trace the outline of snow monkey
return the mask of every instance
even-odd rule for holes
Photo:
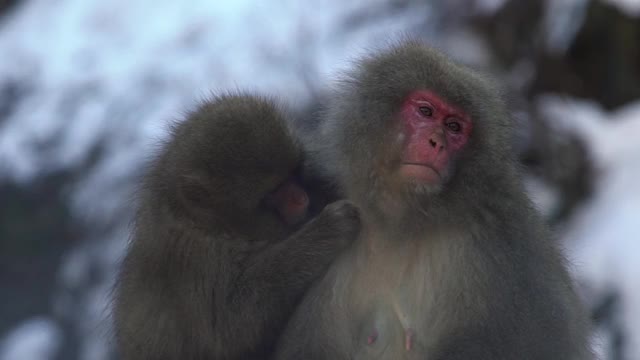
[[[563,258],[540,217],[525,193],[517,166],[509,146],[512,124],[498,93],[487,80],[432,49],[412,40],[364,58],[340,81],[325,110],[316,142],[309,144],[316,164],[344,190],[346,198],[358,206],[363,226],[357,240],[330,267],[323,277],[308,291],[286,328],[276,351],[276,359],[417,359],[440,360],[589,360],[588,320],[576,295]]]
[[[151,165],[140,192],[139,205],[131,241],[121,269],[114,300],[115,336],[121,359],[267,359],[295,307],[313,281],[320,277],[340,252],[356,238],[361,226],[357,209],[346,201],[339,201],[328,205],[314,217],[313,208],[319,208],[312,191],[307,191],[304,179],[298,175],[303,152],[290,127],[286,112],[272,100],[257,96],[237,94],[220,96],[205,102],[174,128],[168,141]]]

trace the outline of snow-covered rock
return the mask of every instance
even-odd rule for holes
[[[549,115],[550,123],[565,131],[572,131],[581,135],[588,143],[597,171],[596,191],[594,196],[585,206],[578,210],[564,230],[564,239],[575,267],[575,275],[595,297],[614,291],[620,298],[619,319],[625,334],[625,359],[640,359],[640,353],[640,268],[640,233],[638,229],[640,222],[640,101],[613,112],[606,112],[595,103],[555,96],[547,96],[539,100],[538,107]]]
[[[9,333],[1,343],[0,350],[0,359],[7,360],[28,360],[51,359],[55,356],[61,342],[62,332],[53,320],[43,317],[29,319]]]

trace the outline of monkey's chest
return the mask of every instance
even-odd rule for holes
[[[351,330],[354,337],[356,354],[355,358],[406,359],[424,357],[442,329],[439,325],[447,315],[442,312],[443,307],[437,305],[449,288],[441,281],[448,276],[442,270],[438,260],[433,260],[423,249],[415,248],[385,250],[385,256],[373,256],[360,259],[358,269],[352,278],[350,312],[354,320]]]

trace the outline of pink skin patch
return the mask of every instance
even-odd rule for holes
[[[414,342],[415,334],[413,330],[411,329],[406,329],[405,332],[405,349],[406,351],[410,351],[412,349]]]
[[[372,334],[367,337],[367,345],[372,345],[376,341],[378,337],[378,333],[376,329],[375,328],[372,332]]]
[[[410,328],[405,330],[405,337],[404,346],[406,351],[411,351],[413,347],[415,338],[415,332]],[[367,345],[373,345],[376,341],[378,337],[378,331],[375,329],[373,329],[371,334],[367,337]]]
[[[402,160],[401,174],[406,177],[423,183],[436,185],[441,182],[446,172],[450,158],[466,144],[472,129],[472,121],[466,113],[457,107],[450,104],[430,90],[421,90],[411,93],[403,103],[400,113],[405,139],[404,152]]]
[[[287,224],[292,225],[304,219],[306,216],[309,205],[309,198],[307,192],[295,182],[290,179],[282,184],[272,193],[268,197],[270,202],[273,204],[280,215]]]

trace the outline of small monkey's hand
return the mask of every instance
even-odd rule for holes
[[[339,200],[326,206],[316,219],[318,223],[313,225],[320,226],[328,233],[326,237],[329,241],[335,241],[340,248],[344,248],[353,242],[361,231],[361,225],[359,209],[352,203],[346,200]]]
[[[251,277],[251,283],[274,284],[278,290],[271,290],[291,294],[302,294],[313,281],[324,274],[327,268],[339,255],[343,250],[355,240],[359,233],[361,227],[359,211],[353,204],[347,201],[337,201],[325,207],[318,216],[306,223],[296,232],[283,241],[279,242],[257,255],[253,262],[244,273],[243,277]],[[279,299],[280,295],[272,297]],[[241,280],[248,283],[248,279]]]
[[[282,260],[277,262],[284,265],[283,273],[293,273],[298,275],[294,279],[308,285],[314,279],[322,275],[326,269],[340,254],[348,246],[355,240],[361,229],[360,215],[357,207],[348,201],[337,201],[326,206],[317,217],[305,224],[302,228],[279,245],[287,250],[281,252]]]

